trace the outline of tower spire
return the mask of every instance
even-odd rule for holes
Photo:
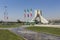
[[[35,16],[32,20],[32,21],[36,20],[41,23],[49,23],[48,20],[45,19],[42,15],[42,11],[40,10],[35,10]],[[37,19],[38,18],[40,19]]]

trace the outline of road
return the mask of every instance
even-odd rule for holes
[[[37,40],[37,35],[35,35],[39,33],[36,32],[25,30],[25,26],[22,26],[22,27],[10,29],[8,29],[12,32],[25,38],[28,40]],[[27,25],[26,27],[28,27]]]
[[[60,36],[58,36],[46,33],[40,33],[42,32],[39,33],[31,31],[25,29],[25,27],[29,27],[29,24],[28,26],[26,25],[23,26],[15,28],[0,28],[1,29],[5,30],[9,30],[17,35],[21,36],[26,39],[29,40],[60,40]]]

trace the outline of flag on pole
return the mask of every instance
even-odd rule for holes
[[[32,8],[29,10],[32,11]]]
[[[5,13],[4,11],[4,15],[5,17]]]
[[[32,18],[32,7],[30,10],[30,15]]]
[[[24,17],[26,17],[26,14],[24,14]]]
[[[29,10],[27,8],[27,17],[29,17]]]
[[[29,12],[28,8],[27,11],[28,12]]]
[[[29,14],[27,14],[27,17],[29,17]]]
[[[24,10],[24,17],[26,17],[26,10]]]
[[[32,13],[30,13],[31,18],[32,17]]]
[[[26,10],[23,11],[26,13]]]
[[[8,17],[7,18],[8,20]]]

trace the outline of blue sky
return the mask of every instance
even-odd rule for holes
[[[4,6],[7,5],[7,9],[8,15],[10,20],[21,19],[19,20],[24,20],[23,15],[24,17],[23,13],[24,15],[24,9],[28,9],[32,8],[33,12],[33,17],[34,15],[34,11],[35,9],[39,9],[42,10],[43,16],[46,18],[60,18],[60,0],[0,0],[0,20],[4,19],[3,18],[4,12]]]

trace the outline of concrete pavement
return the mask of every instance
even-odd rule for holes
[[[14,33],[27,39],[28,40],[60,40],[60,36],[52,35],[52,34],[40,33],[35,32],[31,31],[25,29],[25,27],[29,27],[29,25],[23,25],[25,26],[14,28],[0,28],[2,31],[2,29],[5,30],[9,30]],[[49,26],[53,27],[52,26],[54,27],[55,26],[56,27],[56,25],[51,25],[53,26],[49,25],[51,26],[48,25],[47,24],[46,26],[51,27]],[[45,25],[37,25],[38,26],[45,26]],[[58,27],[57,28],[59,28],[59,25],[57,25]],[[36,26],[36,25],[35,25],[35,26]]]
[[[33,26],[42,27],[49,27],[60,28],[60,25],[40,25],[37,24]]]

